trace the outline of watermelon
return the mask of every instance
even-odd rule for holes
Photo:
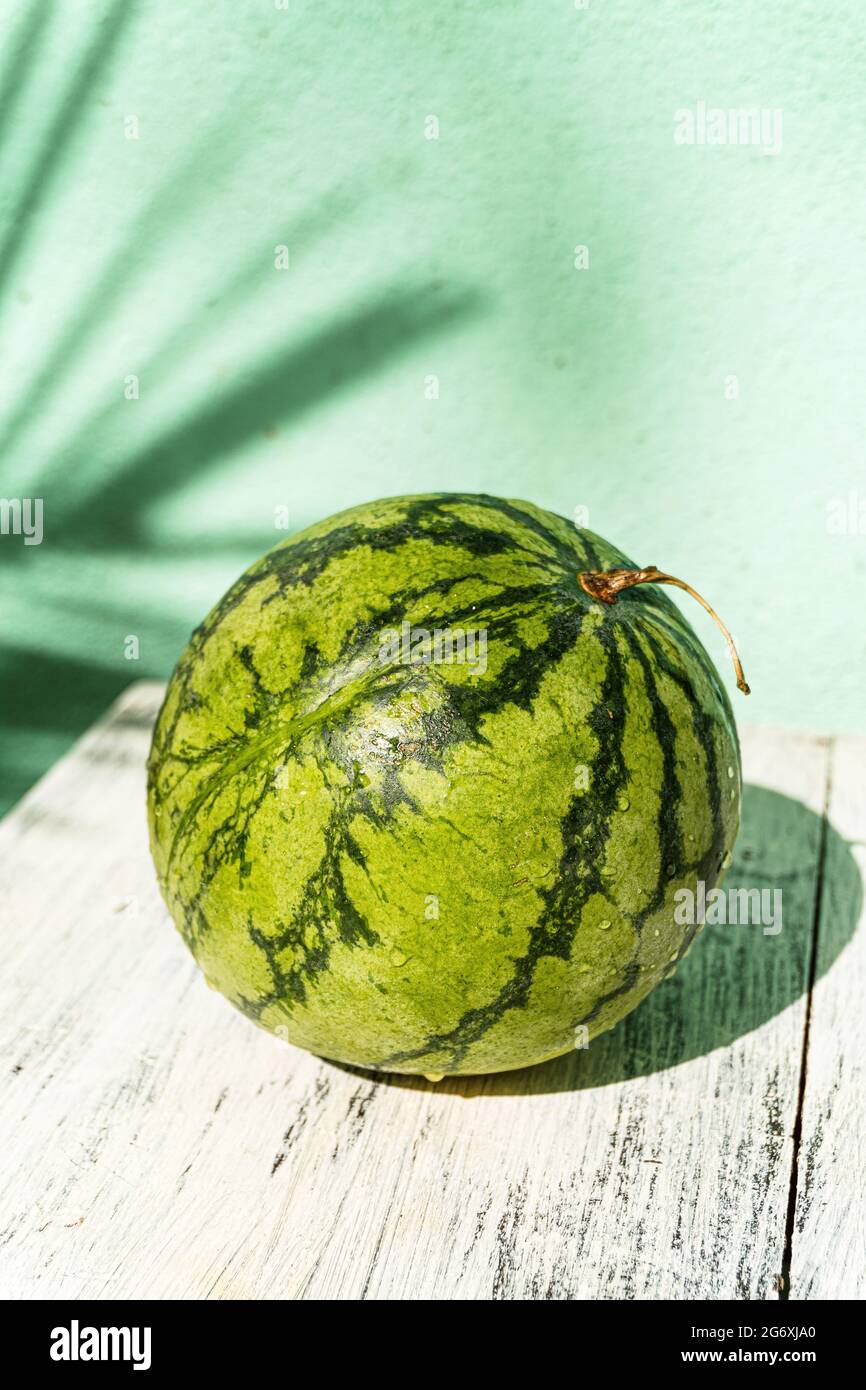
[[[730,703],[718,672],[687,621],[658,585],[677,581],[655,569],[639,570],[604,539],[530,503],[467,493],[397,497],[349,509],[282,542],[242,575],[194,633],[175,670],[155,727],[147,772],[152,855],[167,907],[208,982],[260,1026],[317,1055],[366,1068],[434,1076],[513,1069],[561,1054],[613,1026],[674,969],[699,927],[676,923],[675,893],[720,882],[738,829],[741,786],[739,747]]]

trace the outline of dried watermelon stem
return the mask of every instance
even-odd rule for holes
[[[640,569],[620,568],[602,571],[580,573],[578,577],[582,588],[592,597],[608,604],[613,604],[623,590],[645,583],[669,584],[681,588],[698,601],[714,620],[728,643],[735,671],[738,688],[747,696],[751,691],[746,681],[737,651],[729,630],[711,606],[695,589],[680,579],[658,570],[654,565]]]

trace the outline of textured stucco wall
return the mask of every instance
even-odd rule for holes
[[[590,524],[633,556],[691,579],[730,621],[754,691],[740,718],[828,729],[864,729],[866,533],[828,531],[828,503],[849,497],[866,512],[862,367],[864,259],[863,139],[866,93],[862,0],[655,0],[439,3],[312,0],[146,0],[31,2],[3,7],[0,70],[0,256],[4,365],[0,380],[0,495],[44,498],[45,534],[40,547],[0,536],[3,701],[2,800],[8,805],[131,678],[168,673],[190,628],[240,569],[275,540],[275,508],[289,507],[291,529],[371,496],[443,488],[524,496],[569,515],[586,506]],[[782,149],[675,143],[675,111],[700,104],[781,112]],[[695,606],[689,614],[722,666],[726,650]],[[140,661],[124,659],[124,638],[139,637]],[[589,268],[574,269],[574,246],[589,247]],[[275,246],[289,247],[289,270],[274,268]],[[140,378],[139,400],[123,394],[129,374]]]

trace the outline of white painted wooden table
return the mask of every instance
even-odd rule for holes
[[[862,879],[866,861],[866,740],[832,740],[764,730],[743,730],[746,795],[743,828],[726,886],[783,888],[784,927],[774,938],[757,926],[707,927],[680,971],[619,1027],[583,1052],[526,1072],[444,1083],[373,1078],[306,1055],[257,1030],[208,989],[171,925],[157,892],[146,846],[143,764],[162,687],[136,684],[0,825],[0,918],[3,926],[0,1203],[0,1296],[61,1298],[776,1298],[783,1270],[793,1299],[866,1295],[864,1007],[866,964]]]

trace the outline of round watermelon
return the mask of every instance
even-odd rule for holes
[[[159,882],[171,914],[208,981],[256,1023],[317,1054],[367,1068],[438,1075],[513,1069],[563,1053],[615,1024],[671,972],[698,929],[677,910],[677,890],[715,887],[728,861],[739,820],[741,777],[735,722],[721,679],[689,624],[657,584],[673,580],[656,570],[639,571],[607,541],[535,505],[482,495],[436,494],[389,499],[347,510],[279,544],[241,576],[193,635],[173,674],[152,740],[148,788],[150,837]]]

